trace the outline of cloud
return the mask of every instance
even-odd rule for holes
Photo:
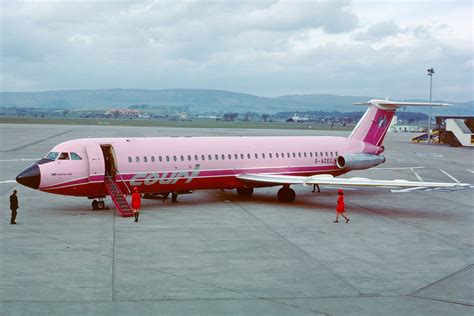
[[[191,1],[115,1],[65,1],[5,2],[0,13],[2,73],[0,77],[1,89],[23,91],[61,89],[138,88],[158,89],[163,88],[213,88],[255,93],[261,95],[279,95],[287,93],[324,93],[395,96],[392,90],[399,91],[402,98],[420,97],[426,89],[424,71],[428,66],[437,69],[436,80],[440,94],[444,86],[460,85],[453,97],[468,99],[472,90],[472,23],[467,4],[453,4],[447,5],[405,2],[395,5],[372,3],[364,5],[347,1],[217,1],[213,2]],[[406,12],[426,12],[423,16],[411,16]]]
[[[354,39],[357,41],[379,41],[385,38],[390,36],[394,36],[404,31],[397,25],[392,21],[385,21],[383,22],[379,22],[371,25],[367,30],[363,32],[359,32],[354,35]]]

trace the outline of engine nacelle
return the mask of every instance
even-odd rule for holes
[[[383,155],[379,155],[364,153],[356,153],[354,154],[349,154],[342,156],[338,156],[336,164],[340,169],[353,170],[360,170],[367,169],[373,167],[385,162],[385,158]]]

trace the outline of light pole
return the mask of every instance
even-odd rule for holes
[[[434,68],[431,68],[427,69],[427,74],[430,78],[430,92],[429,101],[431,104],[432,100],[432,77],[434,73],[435,73]],[[429,117],[428,136],[427,143],[431,143],[431,119],[432,111],[432,107],[430,104]]]

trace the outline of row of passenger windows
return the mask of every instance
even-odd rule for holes
[[[283,153],[269,153],[267,154],[263,153],[259,154],[254,152],[253,157],[250,153],[244,154],[219,154],[197,155],[163,156],[145,156],[141,157],[137,156],[135,158],[135,162],[139,163],[143,158],[143,162],[161,162],[165,161],[168,162],[172,161],[177,162],[178,160],[183,161],[193,161],[218,160],[235,160],[242,159],[240,160],[249,159],[259,159],[260,157],[263,159],[270,158],[268,159],[279,158],[297,158],[318,157],[318,152],[297,152],[299,153],[291,152],[293,153],[287,152],[286,155],[282,152]],[[339,153],[330,151],[332,152],[319,152],[319,157],[337,157]],[[133,162],[133,158],[128,156],[128,162],[131,163]]]

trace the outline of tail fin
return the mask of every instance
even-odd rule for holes
[[[450,104],[442,103],[431,103],[409,102],[403,102],[391,101],[387,100],[372,100],[362,103],[353,103],[356,105],[369,105],[369,107],[350,135],[350,139],[362,140],[366,143],[377,146],[381,146],[392,119],[397,108],[407,106],[450,106]]]

